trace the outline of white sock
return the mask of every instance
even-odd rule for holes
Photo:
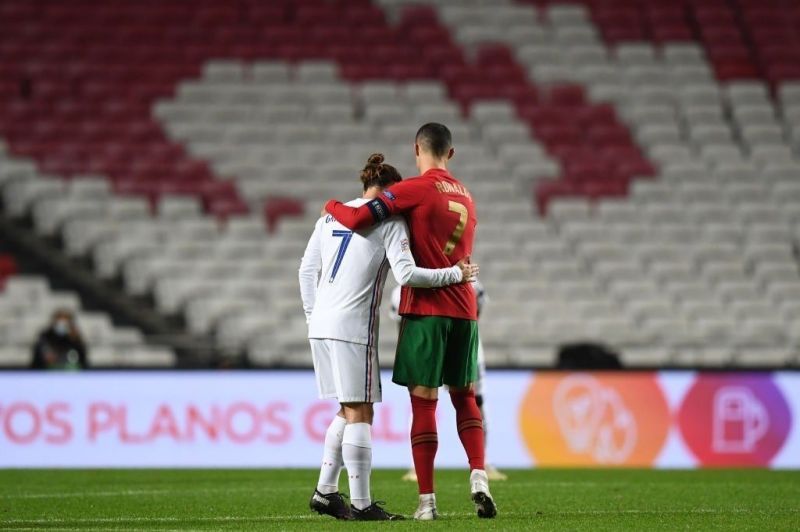
[[[325,494],[338,492],[338,482],[343,463],[342,456],[342,443],[346,422],[344,418],[336,415],[327,429],[324,446],[323,457],[317,489],[320,493]]]
[[[371,441],[371,426],[367,423],[355,423],[346,425],[344,432],[344,437],[342,445],[342,454],[344,463],[348,473],[351,503],[356,509],[362,510],[371,504],[370,489],[370,481],[372,454]]]
[[[420,506],[427,505],[431,506],[436,507],[436,498],[434,493],[428,494],[419,494],[419,502]]]

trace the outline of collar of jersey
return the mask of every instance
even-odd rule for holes
[[[438,177],[442,176],[451,177],[451,175],[448,170],[444,169],[435,168],[431,168],[420,177],[433,176]]]

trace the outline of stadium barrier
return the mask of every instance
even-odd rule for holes
[[[307,371],[240,372],[108,372],[64,373],[0,372],[0,467],[318,467],[326,427],[337,406],[334,402],[317,400],[314,374]],[[500,467],[563,466],[627,466],[669,468],[729,466],[800,468],[800,425],[792,421],[800,415],[800,372],[751,373],[637,372],[572,373],[517,371],[489,371],[485,393],[489,412],[489,460]],[[408,467],[411,460],[408,440],[409,404],[405,389],[390,383],[390,374],[383,374],[384,401],[376,408],[373,455],[376,467]],[[454,414],[445,395],[439,405],[440,446],[436,461],[439,467],[465,467],[466,459],[456,436]]]

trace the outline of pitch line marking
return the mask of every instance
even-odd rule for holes
[[[280,515],[253,517],[225,516],[193,517],[189,518],[173,517],[142,517],[138,516],[124,517],[107,517],[66,519],[62,518],[42,519],[10,519],[0,520],[0,524],[51,524],[80,524],[103,523],[125,523],[129,522],[138,523],[208,522],[253,522],[283,520],[302,520],[317,519],[321,517],[314,514],[305,515],[298,514],[296,515]]]
[[[284,520],[288,521],[299,520],[310,520],[323,519],[319,516],[311,514],[296,514],[292,515],[274,515],[255,517],[223,516],[195,517],[191,518],[171,517],[108,517],[65,519],[60,518],[44,519],[8,519],[0,520],[0,524],[28,524],[32,525],[55,524],[130,523],[139,523],[206,522],[210,523],[219,522],[266,522]],[[643,510],[639,509],[605,510],[583,510],[560,512],[545,512],[542,516],[597,515],[639,514],[643,515],[652,514],[699,514],[751,514],[800,513],[800,508],[755,510],[743,508],[723,509],[701,509],[671,510]],[[536,517],[536,512],[501,512],[500,516],[521,517]],[[471,517],[476,514],[470,512],[442,512],[442,517]]]
[[[307,487],[290,487],[280,488],[258,487],[248,488],[241,487],[237,488],[211,488],[199,490],[195,489],[188,490],[176,489],[146,490],[126,490],[118,491],[74,492],[37,493],[19,494],[0,494],[0,500],[7,499],[32,499],[97,497],[131,496],[152,495],[159,495],[168,494],[175,495],[183,493],[189,495],[198,494],[228,492],[284,492],[294,490],[298,491],[302,490],[307,491]]]
[[[630,486],[631,482],[615,481],[530,481],[519,482],[513,481],[510,485],[522,487],[589,487]],[[726,486],[732,485],[741,486],[749,486],[753,484],[746,482],[736,482],[722,481],[718,482],[708,481],[655,481],[653,482],[637,482],[635,486],[651,487],[696,485],[718,485],[723,484]],[[794,487],[797,483],[788,482],[775,482],[770,484],[771,486],[778,485],[786,485]]]

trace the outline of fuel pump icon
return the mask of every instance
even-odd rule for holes
[[[752,392],[749,388],[742,386],[727,386],[719,388],[713,399],[712,436],[712,449],[718,453],[750,453],[754,451],[758,442],[766,433],[769,427],[769,417],[763,404]]]

